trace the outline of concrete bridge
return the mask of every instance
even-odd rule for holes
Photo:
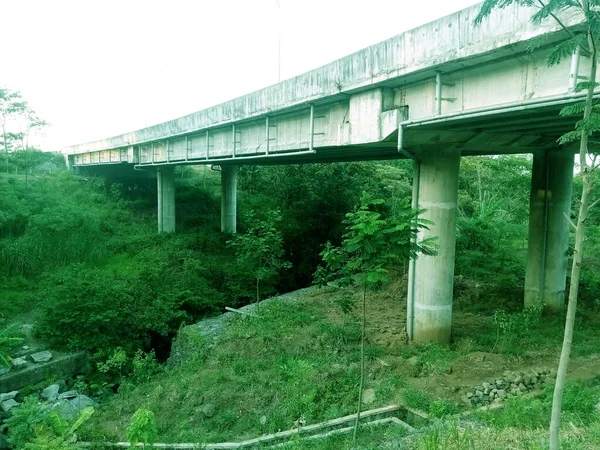
[[[438,256],[421,256],[410,264],[407,330],[411,340],[447,342],[451,334],[458,173],[461,156],[530,153],[534,155],[532,182],[529,241],[524,304],[530,305],[542,300],[550,309],[563,307],[567,264],[568,224],[563,214],[570,212],[574,149],[559,148],[555,140],[564,132],[574,128],[575,119],[558,116],[562,106],[583,98],[572,91],[579,77],[590,67],[590,59],[580,53],[550,68],[544,61],[553,43],[568,37],[550,21],[537,27],[529,23],[533,10],[515,5],[495,12],[478,27],[472,25],[480,5],[476,5],[367,48],[312,71],[261,90],[187,116],[111,138],[65,148],[68,166],[128,165],[132,168],[156,170],[158,187],[158,231],[175,231],[174,165],[193,164],[219,165],[222,170],[222,231],[231,233],[236,231],[237,167],[242,164],[282,164],[410,158],[415,161],[413,205],[427,210],[424,216],[435,224],[421,236],[439,236]],[[546,35],[545,46],[529,52],[528,48],[540,35]],[[563,18],[566,25],[576,30],[582,18],[573,16]]]

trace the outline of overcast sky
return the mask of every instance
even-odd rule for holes
[[[290,78],[375,43],[474,4],[478,0],[278,0],[259,0],[0,0],[0,14],[3,18],[0,28],[0,86],[20,91],[42,118],[51,123],[39,144],[46,150],[59,150],[65,146],[108,137],[179,117],[275,83],[278,75],[278,26],[281,33],[281,78]]]

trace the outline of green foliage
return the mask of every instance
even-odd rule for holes
[[[17,408],[11,411],[11,416],[5,420],[4,426],[6,430],[9,443],[19,450],[69,450],[73,448],[72,439],[79,428],[87,422],[94,413],[94,407],[84,408],[73,421],[69,422],[47,404],[39,403],[35,397],[30,396]]]
[[[360,205],[355,211],[347,214],[344,223],[346,227],[341,247],[336,247],[328,242],[321,253],[324,265],[320,266],[315,273],[315,283],[322,285],[332,282],[341,286],[357,285],[366,288],[373,289],[379,287],[387,281],[388,267],[392,266],[414,257],[419,253],[435,254],[435,239],[429,238],[417,243],[410,240],[417,234],[419,229],[426,228],[426,222],[420,218],[416,220],[417,213],[406,206],[396,212],[394,216],[383,218],[381,213],[373,210],[384,203],[382,199],[373,199],[364,191]]]
[[[136,444],[141,443],[145,446],[154,444],[158,433],[154,413],[149,410],[141,408],[134,413],[131,423],[127,429],[127,439],[130,443],[132,448],[136,446]]]
[[[7,369],[11,367],[10,363],[11,359],[9,355],[9,351],[14,347],[19,344],[24,340],[16,335],[16,327],[17,326],[13,325],[0,330],[0,367],[3,367]]]
[[[253,275],[256,288],[256,302],[260,301],[260,287],[261,283],[269,282],[273,283],[280,271],[290,268],[291,264],[284,260],[284,252],[282,236],[277,227],[282,220],[279,211],[274,210],[266,213],[264,219],[259,218],[255,212],[251,211],[248,215],[246,221],[248,225],[248,229],[246,233],[236,235],[228,244],[235,251],[237,267],[240,271],[249,270]]]

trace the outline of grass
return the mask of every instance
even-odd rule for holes
[[[237,441],[292,428],[299,418],[310,424],[354,413],[359,379],[359,352],[360,332],[358,318],[352,313],[343,313],[339,303],[340,292],[314,289],[298,302],[273,302],[261,308],[261,318],[234,316],[217,340],[188,339],[187,359],[181,366],[167,371],[138,386],[124,385],[117,396],[103,405],[82,432],[82,439],[120,441],[133,414],[140,407],[155,412],[160,442],[208,442]],[[479,317],[479,321],[469,325],[454,344],[389,345],[368,340],[365,388],[375,389],[375,401],[364,409],[399,403],[428,412],[432,417],[447,418],[460,410],[457,393],[441,387],[453,379],[462,380],[475,365],[464,357],[472,352],[490,351],[494,345],[507,363],[532,361],[533,368],[542,362],[536,355],[553,360],[560,347],[561,318],[533,321],[521,335],[521,344],[529,353],[515,359],[517,340],[506,340],[503,346],[498,346],[492,317]],[[549,392],[540,400],[513,399],[501,413],[479,415],[476,420],[484,427],[454,430],[451,424],[437,430],[429,429],[411,448],[467,448],[462,438],[467,432],[477,448],[530,448],[517,446],[513,430],[534,448],[544,442],[549,416]],[[600,397],[598,386],[573,384],[565,395],[565,424],[571,423],[580,431],[571,434],[573,441],[589,434],[593,443],[599,428],[591,410]],[[362,429],[360,448],[385,448],[382,443],[400,439],[402,432],[397,426]],[[596,319],[584,315],[573,352],[580,357],[589,354],[599,334],[592,329]],[[289,448],[309,449],[350,448],[349,436],[337,436],[326,440],[292,442]],[[383,293],[374,297],[367,309],[376,310],[391,299]],[[377,331],[376,320],[387,321],[388,317],[372,318],[368,325],[367,338]],[[215,416],[206,417],[201,410],[208,403],[216,406]],[[493,447],[494,439],[507,445]],[[417,366],[408,362],[415,357],[419,360]]]

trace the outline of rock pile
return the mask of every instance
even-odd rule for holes
[[[477,407],[495,404],[503,403],[506,398],[519,396],[529,392],[542,390],[546,383],[552,383],[554,379],[554,374],[549,370],[535,370],[530,372],[505,372],[502,377],[486,381],[466,392],[462,399],[467,405]]]

